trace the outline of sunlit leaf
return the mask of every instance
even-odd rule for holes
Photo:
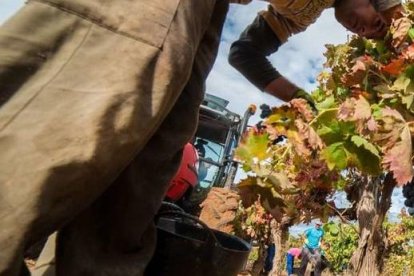
[[[363,147],[378,158],[380,158],[380,154],[378,150],[374,145],[364,138],[360,136],[354,135],[351,137],[351,141],[358,147]]]
[[[269,154],[267,151],[269,142],[268,133],[256,133],[251,129],[244,137],[241,143],[235,152],[235,156],[240,160],[247,162],[251,162],[255,157],[259,160],[263,160],[268,158]]]
[[[324,159],[325,159],[330,170],[332,170],[336,168],[340,170],[345,169],[347,165],[347,155],[344,149],[344,143],[340,142],[335,143],[330,145],[322,151],[322,155]]]

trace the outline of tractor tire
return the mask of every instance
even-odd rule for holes
[[[210,228],[218,230],[227,233],[232,233],[234,229],[233,224],[239,205],[240,196],[235,192],[226,188],[218,188],[214,187],[208,194],[206,199],[201,203],[200,208],[201,206],[200,220],[207,224]]]

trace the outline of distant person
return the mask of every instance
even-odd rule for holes
[[[266,273],[272,272],[271,271],[273,267],[273,261],[275,254],[275,252],[276,248],[274,243],[270,243],[272,244],[269,244],[267,249],[266,252],[266,257],[263,271]]]
[[[304,245],[302,249],[302,259],[300,269],[300,275],[304,275],[308,264],[309,260],[313,260],[315,265],[314,275],[317,276],[321,275],[322,268],[321,263],[321,247],[320,249],[322,239],[324,235],[324,232],[322,228],[322,223],[319,221],[317,221],[314,227],[306,230],[304,234],[305,234],[306,240]]]
[[[206,151],[204,145],[208,144],[208,142],[202,139],[197,139],[195,144],[194,145],[194,146],[196,149],[200,157],[205,157]]]
[[[290,276],[294,274],[294,262],[295,258],[301,259],[301,249],[299,248],[290,248],[287,253],[286,260],[286,267],[288,276]]]

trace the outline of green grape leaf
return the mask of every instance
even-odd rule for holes
[[[373,175],[378,175],[381,173],[380,158],[369,150],[365,149],[365,147],[359,147],[350,139],[344,143],[344,146],[346,151],[348,166],[358,168],[362,172]]]
[[[408,32],[408,34],[412,41],[413,39],[414,41],[414,28],[410,28]]]
[[[379,160],[380,156],[380,154],[378,150],[374,145],[364,138],[360,136],[354,135],[351,137],[351,141],[358,147],[362,147],[361,146],[367,150],[372,154],[376,156]]]
[[[344,143],[342,142],[339,142],[332,144],[327,147],[322,151],[322,155],[323,157],[326,161],[329,169],[332,170],[335,168],[339,170],[345,169],[347,165],[347,156],[346,152],[344,148]]]
[[[334,96],[332,95],[323,100],[322,102],[316,103],[316,106],[318,110],[328,109],[334,107],[336,105]]]
[[[338,225],[332,222],[330,222],[323,225],[323,230],[327,233],[332,236],[337,236],[339,234],[340,230]]]

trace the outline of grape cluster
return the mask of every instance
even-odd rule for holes
[[[264,104],[260,105],[261,112],[260,117],[260,118],[264,119],[268,117],[272,114],[272,111],[269,105],[265,104]]]
[[[407,209],[408,213],[412,216],[414,216],[414,180],[404,186],[403,189],[403,195],[406,199],[404,203],[408,208]]]

